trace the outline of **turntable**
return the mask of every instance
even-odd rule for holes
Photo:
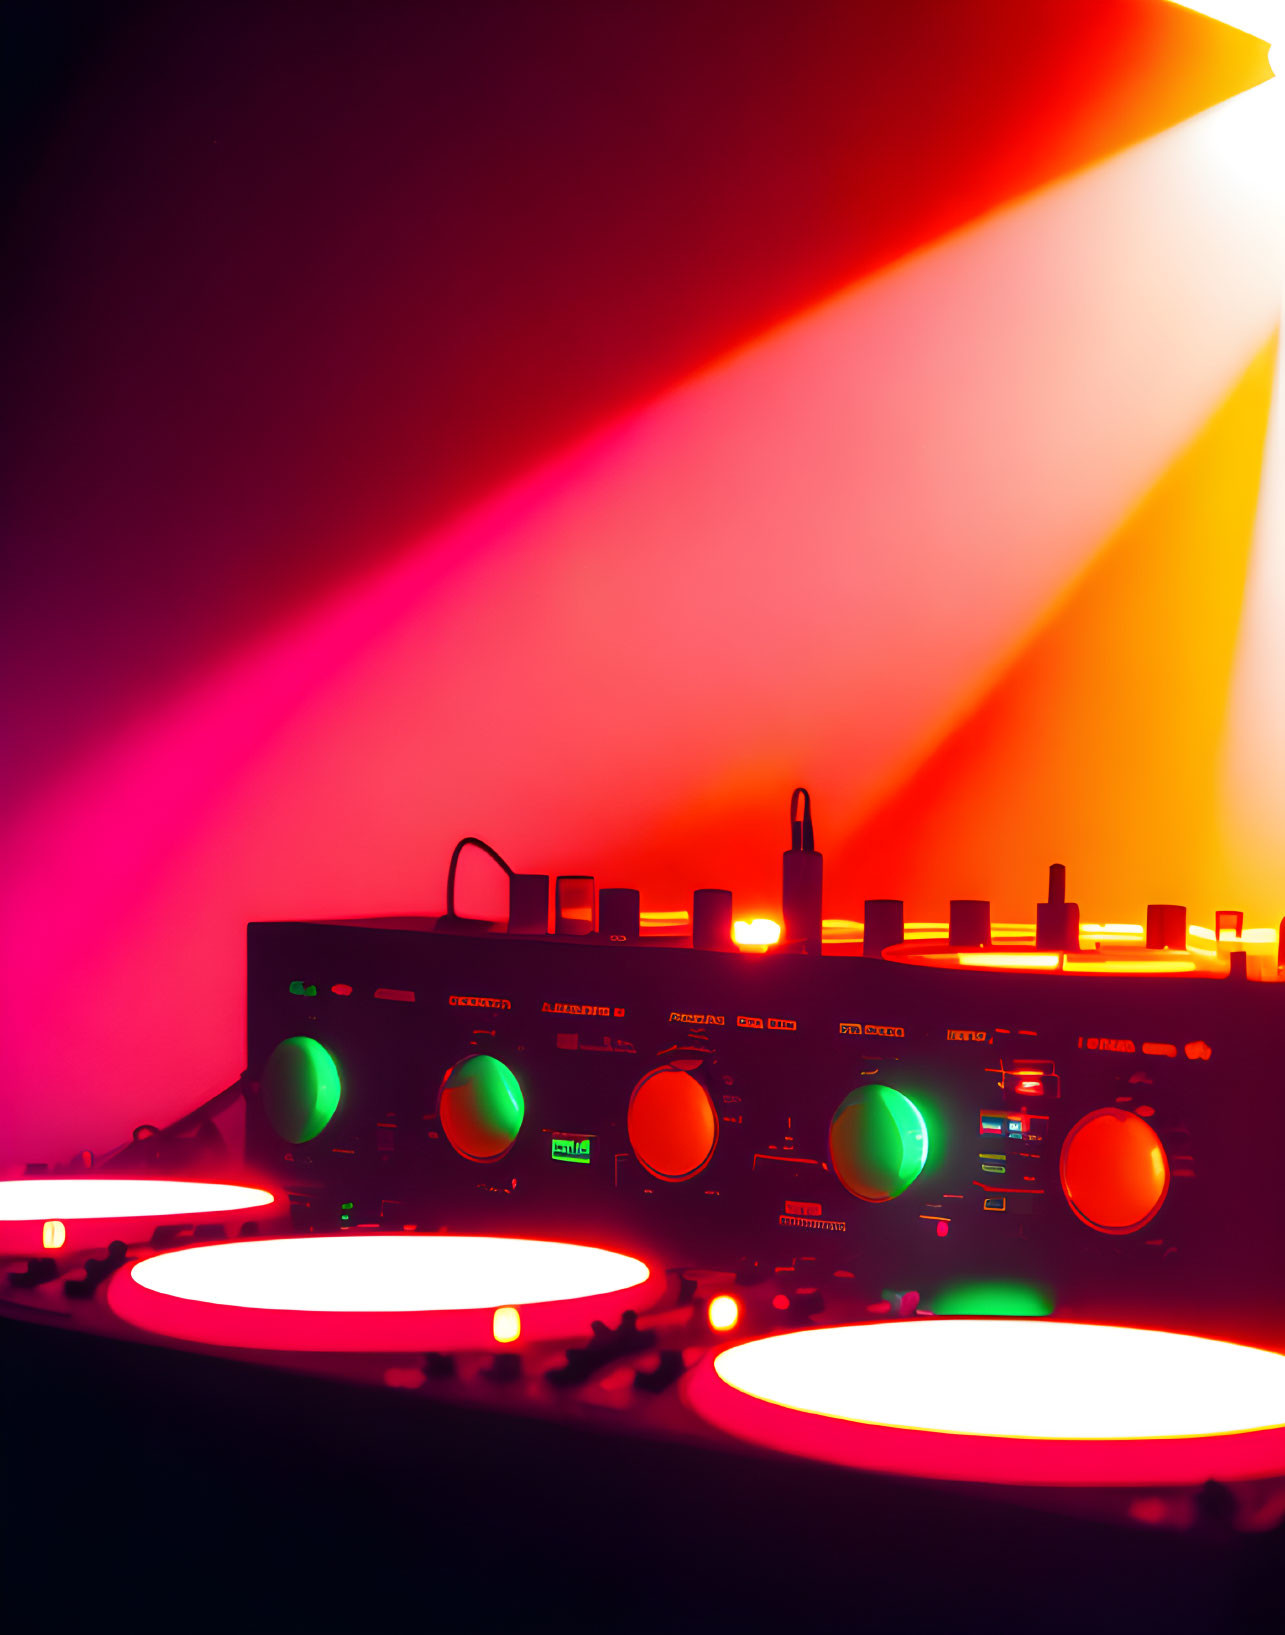
[[[959,900],[939,924],[907,921],[902,903],[867,901],[860,920],[825,920],[809,798],[795,792],[779,923],[734,920],[730,891],[698,889],[688,911],[642,909],[638,892],[510,871],[510,918],[497,925],[455,913],[453,857],[445,917],[250,926],[247,1073],[203,1108],[113,1155],[1,1185],[10,1431],[23,1483],[9,1490],[21,1585],[47,1628],[85,1617],[91,1594],[63,1562],[139,1564],[133,1627],[203,1629],[671,1629],[880,1621],[911,1628],[1228,1628],[1279,1627],[1285,1483],[1285,1235],[1278,1214],[1285,997],[1278,939],[1224,910],[1206,933],[1174,905],[1153,905],[1139,922],[1083,923],[1057,868],[1029,926],[992,923],[988,904]],[[216,1177],[190,1174],[197,1132],[244,1107],[245,1162]]]

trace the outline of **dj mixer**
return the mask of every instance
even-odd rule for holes
[[[250,926],[247,1070],[239,1082],[166,1132],[144,1127],[115,1155],[0,1183],[8,1419],[22,1480],[7,1489],[19,1561],[7,1588],[35,1609],[28,1627],[80,1627],[110,1566],[128,1567],[135,1628],[319,1630],[819,1627],[895,1619],[902,1628],[1279,1628],[1285,1518],[1285,1243],[1278,1198],[1285,1137],[1285,996],[1281,943],[1224,911],[1205,933],[1175,905],[1153,905],[1138,927],[1084,925],[1056,866],[1030,926],[995,925],[985,902],[955,901],[940,926],[907,924],[899,902],[866,902],[862,922],[826,920],[807,794],[795,791],[780,923],[735,924],[728,891],[696,891],[690,914],[644,915],[637,892],[511,872],[508,921],[480,923],[454,912],[455,849],[443,917]],[[218,1132],[243,1109],[243,1156]]]

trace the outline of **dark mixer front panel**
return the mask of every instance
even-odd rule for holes
[[[1256,1298],[1285,1272],[1277,1177],[1285,1132],[1281,1053],[1285,988],[1226,979],[939,971],[855,956],[703,952],[680,946],[613,946],[573,939],[443,934],[430,921],[254,924],[249,939],[249,1161],[288,1190],[314,1229],[398,1225],[534,1233],[640,1246],[677,1264],[814,1259],[948,1307],[988,1280],[1019,1285],[1026,1300],[1109,1312],[1117,1300],[1168,1318],[1214,1313],[1244,1331],[1271,1318]],[[316,1063],[331,1077],[317,1105]]]

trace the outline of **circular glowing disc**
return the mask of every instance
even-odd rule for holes
[[[315,1139],[329,1124],[337,1111],[341,1097],[341,1080],[336,1063],[328,1051],[313,1038],[297,1036],[282,1041],[269,1056],[263,1070],[261,1082],[262,1103],[269,1122],[281,1138],[296,1145]]]
[[[674,1067],[660,1067],[646,1074],[634,1087],[628,1108],[627,1133],[635,1155],[644,1168],[657,1178],[673,1182],[689,1179],[707,1167],[718,1140],[718,1117],[707,1090],[692,1074]]]
[[[1168,1192],[1170,1172],[1163,1144],[1149,1124],[1135,1113],[1115,1108],[1102,1108],[1085,1116],[1069,1131],[1061,1150],[1059,1173],[1064,1193],[1075,1215],[1096,1230],[1110,1234],[1126,1234],[1140,1229],[1156,1215]]]
[[[1037,1321],[964,1320],[914,1321],[799,1331],[733,1346],[702,1364],[689,1380],[688,1398],[703,1418],[746,1440],[837,1463],[951,1480],[1042,1485],[1153,1485],[1241,1479],[1285,1472],[1285,1357],[1255,1348],[1164,1332]]]
[[[241,1347],[302,1350],[369,1351],[486,1347],[494,1344],[496,1309],[516,1309],[525,1341],[574,1334],[595,1319],[615,1323],[626,1308],[642,1309],[658,1297],[665,1280],[637,1258],[584,1245],[505,1238],[379,1235],[245,1241],[185,1249],[144,1259],[113,1279],[108,1292],[113,1310],[134,1325],[173,1337]]]
[[[492,1056],[480,1054],[467,1057],[448,1072],[439,1091],[438,1112],[444,1132],[452,1147],[464,1157],[477,1161],[497,1160],[510,1149],[521,1130],[525,1111],[524,1096],[515,1076],[507,1066]]]
[[[830,1156],[836,1175],[850,1193],[868,1202],[886,1202],[902,1194],[922,1172],[928,1156],[928,1140],[925,1122],[916,1105],[900,1091],[872,1083],[852,1091],[839,1106],[832,1119],[829,1136]]]
[[[20,1179],[0,1182],[0,1252],[38,1254],[54,1247],[69,1249],[100,1245],[116,1237],[128,1242],[147,1237],[158,1223],[193,1221],[264,1210],[277,1202],[272,1192],[248,1186],[187,1181],[84,1176],[80,1177]],[[62,1233],[42,1234],[45,1224],[63,1227]]]

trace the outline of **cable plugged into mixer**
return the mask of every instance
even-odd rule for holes
[[[821,952],[823,857],[815,848],[810,795],[806,788],[799,787],[792,792],[790,805],[791,847],[783,853],[782,884],[782,906],[785,943],[809,953]]]

